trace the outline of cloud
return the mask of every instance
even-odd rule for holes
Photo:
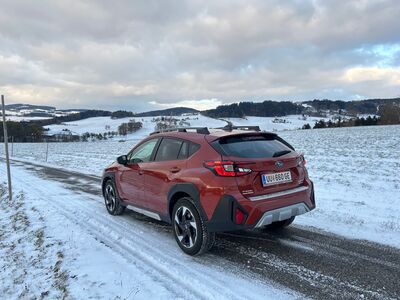
[[[10,102],[22,102],[52,104],[58,107],[86,107],[112,109],[122,108],[137,111],[180,105],[205,108],[241,100],[261,101],[266,99],[283,100],[313,99],[317,97],[350,99],[360,97],[399,97],[398,69],[400,61],[400,37],[398,33],[400,6],[398,0],[362,1],[335,1],[331,0],[299,1],[257,0],[243,1],[235,0],[207,1],[147,0],[110,2],[106,1],[42,1],[40,5],[24,1],[1,1],[0,22],[0,89]]]

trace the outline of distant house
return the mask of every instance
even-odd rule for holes
[[[49,142],[75,142],[80,140],[80,135],[73,133],[69,130],[67,129],[63,129],[62,132],[61,132],[54,134],[46,134],[46,132],[43,136],[44,139]]]

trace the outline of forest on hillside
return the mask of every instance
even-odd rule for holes
[[[242,118],[246,116],[273,117],[277,117],[293,114],[298,114],[302,113],[303,109],[300,105],[293,102],[285,101],[280,102],[274,101],[265,101],[260,103],[258,102],[243,102],[226,105],[219,106],[215,109],[208,110],[203,112],[204,115],[215,118]]]
[[[263,102],[242,102],[226,105],[221,105],[214,109],[207,110],[202,112],[205,115],[216,118],[225,118],[232,117],[241,118],[247,116],[270,117],[277,117],[295,114],[312,113],[312,114],[321,115],[328,112],[332,113],[334,112],[351,115],[364,114],[379,114],[379,108],[389,104],[393,104],[396,106],[400,106],[400,98],[395,98],[393,99],[380,99],[358,100],[351,101],[335,100],[315,100],[302,102],[298,102],[280,101],[282,102],[268,100]]]

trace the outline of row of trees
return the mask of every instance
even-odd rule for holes
[[[203,111],[205,115],[216,118],[227,118],[231,117],[242,118],[246,116],[273,117],[278,117],[293,114],[298,114],[305,113],[310,114],[312,113],[320,115],[326,112],[334,112],[345,115],[370,114],[377,114],[382,107],[389,105],[400,106],[400,98],[395,98],[393,99],[374,99],[355,101],[346,101],[338,100],[334,101],[325,99],[326,100],[315,100],[303,102],[311,107],[305,107],[299,103],[297,103],[286,101],[279,102],[275,101],[253,102],[243,102],[219,106],[215,109]]]
[[[110,132],[98,133],[91,133],[87,132],[81,135],[80,138],[81,141],[86,142],[90,140],[106,140],[110,138],[112,138],[118,135],[119,134],[115,131],[108,131]]]
[[[126,123],[122,123],[118,128],[118,134],[123,136],[127,136],[126,135],[134,132],[142,128],[142,122],[137,122],[133,119]]]
[[[279,102],[275,101],[265,101],[260,103],[248,102],[244,102],[236,103],[228,105],[219,106],[215,109],[208,110],[203,112],[206,116],[217,118],[227,118],[231,117],[242,118],[246,116],[272,117],[276,116],[278,117],[293,114],[300,114],[303,110],[302,106],[292,102],[286,101]]]
[[[119,111],[115,111],[111,113],[111,118],[113,119],[117,119],[130,117],[134,117],[134,116],[133,112],[122,110],[117,110]]]
[[[142,122],[137,122],[133,119],[127,123],[123,123],[118,127],[118,131],[106,131],[107,132],[101,133],[91,133],[87,132],[82,135],[80,140],[85,142],[89,140],[106,140],[110,138],[114,138],[114,137],[119,135],[121,136],[125,136],[130,133],[132,133],[142,128]],[[111,128],[107,125],[105,128],[108,130]]]
[[[396,98],[392,99],[378,99],[358,100],[350,101],[334,100],[336,101],[326,99],[322,100],[317,100],[307,101],[303,103],[310,105],[317,111],[345,111],[349,114],[377,114],[380,107],[388,105],[400,105],[400,98]]]
[[[400,102],[399,105],[391,104],[393,105],[384,105],[380,107],[379,106],[380,123],[381,124],[383,125],[387,125],[400,124]]]
[[[60,124],[64,122],[67,122],[76,121],[93,117],[100,117],[111,116],[112,113],[110,111],[96,110],[87,110],[76,113],[64,116],[56,117],[49,119],[31,121],[31,123],[35,123],[38,125],[42,126],[46,126],[54,124]]]
[[[346,127],[361,126],[370,126],[377,125],[381,124],[380,119],[375,116],[371,117],[372,116],[368,116],[367,118],[362,117],[360,118],[356,118],[347,120],[343,120],[339,119],[336,121],[329,120],[329,121],[320,120],[316,122],[313,128],[315,129],[322,128]],[[303,126],[303,129],[309,129],[312,127],[308,124],[307,124]]]
[[[378,117],[374,116],[352,118],[347,120],[343,120],[339,117],[337,121],[328,120],[330,121],[319,120],[315,123],[313,127],[314,129],[323,128],[342,127],[363,126],[386,125],[393,125],[400,124],[400,106],[393,103],[381,106],[378,111],[379,115]],[[311,129],[311,125],[307,123],[301,129]]]
[[[34,123],[28,122],[19,122],[7,121],[8,136],[13,138],[15,142],[41,142],[43,139],[43,128],[39,125]],[[0,123],[0,141],[4,141],[3,127],[3,123]]]

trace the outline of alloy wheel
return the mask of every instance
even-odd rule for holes
[[[185,206],[180,206],[176,211],[174,218],[174,222],[175,230],[176,234],[180,242],[184,247],[189,248],[193,247],[197,240],[197,226],[196,221],[192,212],[189,208]]]
[[[114,189],[112,185],[110,184],[108,185],[107,186],[105,192],[105,200],[107,209],[111,212],[114,211],[116,203],[116,197]]]

